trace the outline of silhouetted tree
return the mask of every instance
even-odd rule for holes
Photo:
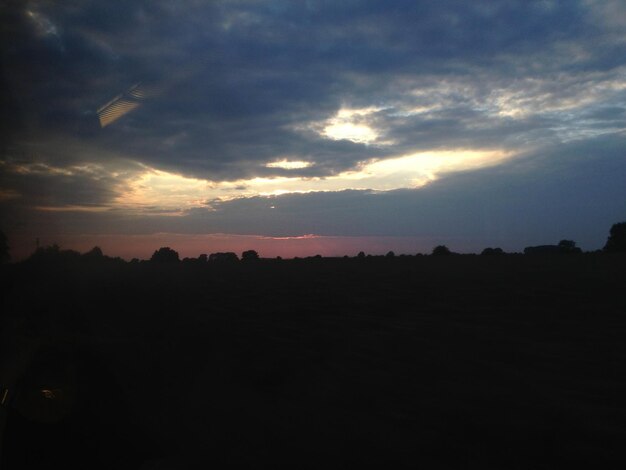
[[[561,240],[557,245],[562,253],[567,254],[581,253],[582,252],[580,248],[576,247],[576,242],[575,242],[571,240]]]
[[[208,255],[206,254],[202,254],[198,257],[198,261],[201,263],[206,263],[208,260]]]
[[[523,251],[525,255],[538,255],[557,254],[561,254],[561,249],[556,245],[541,245],[537,246],[533,246],[525,247]]]
[[[4,232],[0,231],[0,264],[2,264],[7,263],[10,259],[9,248],[6,236]]]
[[[151,258],[150,262],[161,263],[175,263],[179,262],[179,254],[174,250],[169,247],[163,247],[154,252]]]
[[[610,230],[610,233],[603,251],[610,252],[626,252],[626,222],[621,222],[613,225]]]
[[[63,264],[75,262],[81,258],[81,254],[79,252],[72,250],[61,250],[57,244],[38,248],[29,258],[28,260],[32,262],[44,264]]]
[[[209,255],[209,261],[214,262],[235,262],[239,261],[239,259],[236,254],[237,253],[231,252],[216,252],[218,253],[213,253]]]
[[[241,257],[242,261],[251,261],[258,260],[259,258],[258,252],[254,250],[247,250],[243,252]]]
[[[54,244],[46,246],[38,247],[33,255],[34,256],[38,255],[41,256],[54,256],[58,255],[61,251],[61,250],[58,244],[54,243]]]
[[[482,256],[489,256],[500,255],[504,254],[504,253],[502,249],[498,247],[499,248],[485,248],[481,253]]]
[[[393,251],[389,251],[386,255],[387,258],[391,258],[395,257],[395,253]]]
[[[96,246],[82,256],[89,259],[101,259],[105,256],[104,255],[101,249],[97,246]]]
[[[359,258],[365,258],[366,256],[364,252],[362,251],[360,251],[357,256]]]
[[[451,252],[447,246],[443,245],[438,245],[440,246],[437,246],[433,249],[432,254],[434,256],[444,256],[449,255],[452,253]]]

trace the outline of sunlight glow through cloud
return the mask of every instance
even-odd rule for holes
[[[116,200],[116,205],[129,209],[165,211],[176,211],[171,215],[180,215],[183,210],[203,205],[210,190],[210,183],[204,180],[186,177],[168,172],[148,168],[145,172],[127,182],[128,189],[121,194]]]
[[[325,136],[334,140],[349,140],[358,143],[369,143],[376,140],[378,136],[373,129],[365,125],[356,125],[348,122],[344,123],[334,123],[329,125],[324,128],[324,134]]]
[[[216,200],[225,201],[244,197],[271,196],[292,193],[302,193],[322,191],[340,191],[350,189],[386,191],[403,188],[417,188],[437,179],[443,174],[450,172],[477,169],[498,164],[511,157],[513,153],[502,151],[450,150],[444,151],[421,152],[388,159],[364,162],[360,168],[328,177],[279,177],[217,182],[186,177],[158,170],[148,169],[138,177],[126,183],[129,189],[116,199],[116,205],[126,208],[155,213],[174,215],[183,215],[185,210],[195,207],[207,207],[207,201]]]
[[[280,161],[270,162],[265,165],[268,168],[278,168],[290,170],[295,169],[301,169],[311,167],[312,163],[304,161],[294,161],[282,160]]]
[[[383,108],[369,107],[358,109],[340,109],[335,116],[326,121],[321,136],[335,140],[349,140],[356,143],[363,143],[368,144],[377,140],[380,134],[368,124],[368,117]]]
[[[511,152],[497,151],[454,150],[456,151],[443,151],[421,152],[396,158],[375,161],[364,166],[362,171],[349,177],[370,183],[372,189],[386,190],[402,188],[413,188],[422,186],[437,179],[441,174],[457,171],[472,170],[483,168],[501,163],[512,156]]]

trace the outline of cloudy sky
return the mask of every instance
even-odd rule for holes
[[[626,4],[621,0],[260,1],[82,1],[5,1],[1,7],[0,144],[0,227],[9,237],[14,259],[26,256],[40,243],[85,250],[98,243],[110,255],[147,257],[159,246],[170,245],[185,256],[255,247],[263,256],[352,255],[361,252],[425,253],[441,242],[458,252],[476,252],[489,245],[520,252],[525,246],[573,239],[585,250],[602,248],[612,224],[626,219]]]

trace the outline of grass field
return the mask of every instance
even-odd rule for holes
[[[131,264],[112,261],[11,266],[3,272],[6,350],[21,348],[20,343],[35,342],[41,350],[59,343],[76,364],[79,405],[58,423],[39,424],[11,415],[7,425],[5,458],[15,469],[27,453],[21,448],[45,448],[51,461],[64,453],[108,460],[123,459],[130,468],[188,468],[230,464],[264,466],[287,463],[306,468],[337,468],[377,462],[431,468],[569,468],[575,464],[598,468],[625,468],[626,454],[626,257],[618,255],[588,254],[538,257],[522,255],[275,260],[229,264]],[[42,426],[59,440],[43,445],[34,438]],[[83,452],[68,442],[77,434],[84,436]]]

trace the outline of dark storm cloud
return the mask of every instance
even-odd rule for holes
[[[18,173],[7,171],[0,180],[4,188],[9,188],[19,196],[19,203],[29,206],[48,206],[59,207],[75,205],[86,206],[96,206],[106,203],[116,195],[111,187],[112,181],[108,179],[95,178],[82,172],[71,174],[60,174],[50,173],[45,169],[33,169],[30,173]],[[11,177],[7,185],[3,179]]]
[[[20,99],[26,122],[44,136],[56,133],[78,135],[95,146],[125,153],[142,162],[168,170],[215,179],[247,177],[259,172],[263,162],[282,156],[319,162],[318,166],[302,173],[332,174],[354,166],[359,161],[419,148],[457,145],[494,146],[494,136],[517,136],[521,127],[546,128],[543,118],[507,125],[487,113],[483,106],[493,86],[507,86],[518,79],[563,71],[575,65],[582,70],[617,67],[623,45],[608,45],[593,57],[577,61],[555,54],[571,45],[584,48],[601,41],[607,33],[584,2],[519,1],[499,2],[394,2],[391,6],[383,2],[210,2],[91,2],[58,5],[46,2],[16,3],[5,9],[13,23],[3,33],[11,39],[3,58],[11,86]],[[344,104],[355,107],[420,102],[406,93],[413,89],[449,83],[464,83],[467,90],[438,90],[436,98],[447,100],[445,109],[433,111],[426,116],[408,116],[398,125],[398,119],[383,113],[377,121],[399,145],[386,149],[349,142],[336,142],[293,128],[329,118]],[[107,129],[98,130],[95,109],[138,81],[163,88],[159,96]],[[551,80],[535,91],[559,98],[559,85]],[[54,26],[55,33],[42,31],[29,14]]]

